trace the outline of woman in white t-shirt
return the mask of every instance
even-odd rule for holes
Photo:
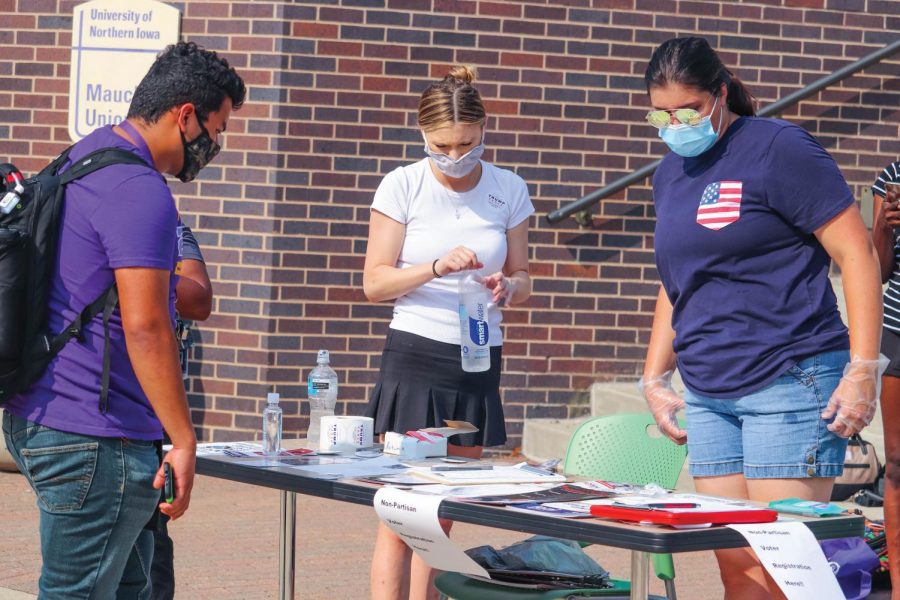
[[[376,433],[401,432],[445,424],[445,420],[465,420],[480,428],[477,433],[451,437],[448,454],[479,458],[484,446],[504,445],[506,434],[499,390],[502,336],[500,306],[524,302],[532,293],[528,269],[528,218],[534,211],[525,182],[512,172],[479,160],[484,150],[485,111],[470,67],[456,66],[444,79],[429,86],[419,99],[418,122],[424,139],[426,159],[391,171],[378,186],[372,207],[364,274],[364,291],[370,301],[395,300],[394,311],[382,358],[379,379],[373,391],[366,414],[374,418]],[[402,540],[381,524],[372,565],[372,599],[389,599],[408,598],[436,598],[430,567],[413,555]],[[457,284],[465,271],[480,270],[493,298],[488,310],[491,369],[478,373],[464,372],[461,366]]]

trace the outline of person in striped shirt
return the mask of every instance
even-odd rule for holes
[[[890,359],[889,365],[882,377],[881,405],[886,457],[884,508],[888,554],[895,561],[900,561],[900,405],[896,404],[900,396],[900,269],[898,265],[900,252],[900,160],[884,168],[872,186],[874,198],[872,236],[880,261],[882,282],[888,284],[883,297],[884,317],[880,352]],[[900,569],[891,568],[892,589],[900,591]]]

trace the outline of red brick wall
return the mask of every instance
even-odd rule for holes
[[[546,213],[661,156],[664,148],[642,119],[647,106],[641,75],[654,45],[677,34],[703,33],[765,105],[895,39],[900,26],[897,2],[884,0],[777,0],[741,3],[675,0],[309,0],[303,3],[200,1],[172,3],[183,11],[183,36],[228,56],[249,84],[249,101],[230,123],[224,151],[194,184],[173,184],[181,211],[202,242],[217,291],[214,316],[200,327],[190,388],[196,423],[205,439],[247,438],[256,435],[264,392],[275,387],[286,401],[286,436],[305,430],[300,399],[306,398],[303,382],[319,348],[329,348],[341,380],[340,411],[359,414],[375,379],[391,305],[367,303],[360,289],[370,198],[381,177],[394,167],[422,158],[421,141],[413,125],[417,94],[455,62],[478,65],[481,88],[490,116],[487,159],[517,171],[529,184],[537,212],[531,222],[531,264],[535,293],[526,306],[505,311],[504,399],[514,448],[523,418],[575,416],[585,410],[586,390],[593,381],[637,378],[657,287],[652,251],[652,209],[648,185],[639,185],[600,203],[591,226],[583,229],[570,220],[551,227]],[[66,145],[71,0],[0,0],[0,160],[12,160],[32,172]],[[885,163],[900,156],[900,61],[896,57],[811,98],[785,116],[809,129],[832,152],[858,196]]]

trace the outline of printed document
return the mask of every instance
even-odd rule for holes
[[[845,598],[818,542],[806,525],[798,521],[780,521],[776,523],[728,525],[745,537],[761,562],[789,600]]]

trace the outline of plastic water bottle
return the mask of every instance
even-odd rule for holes
[[[483,279],[479,274],[468,272],[460,279],[458,288],[459,304],[461,358],[463,370],[469,372],[482,372],[490,369],[490,358],[489,329],[487,319],[488,306],[491,300],[490,293],[483,284]]]
[[[281,448],[282,428],[282,421],[283,413],[278,404],[279,400],[279,393],[269,393],[267,396],[267,404],[264,410],[263,417],[263,448],[265,456],[273,456],[278,454]]]
[[[319,350],[317,357],[317,365],[308,375],[308,397],[310,405],[310,422],[307,434],[307,447],[318,447],[320,439],[320,428],[322,416],[333,416],[338,392],[338,378],[336,373],[330,366],[330,358],[328,350]]]

